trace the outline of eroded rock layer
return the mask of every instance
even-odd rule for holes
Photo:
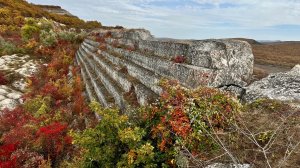
[[[38,60],[33,58],[28,55],[19,55],[13,54],[15,55],[8,55],[0,56],[0,71],[8,81],[4,84],[0,85],[0,111],[6,108],[11,109],[15,108],[18,104],[22,103],[22,98],[21,98],[23,94],[26,90],[26,84],[27,86],[26,78],[32,75],[37,72],[39,65],[40,63],[41,65],[41,60]],[[1,116],[1,111],[0,114]]]
[[[163,78],[178,80],[184,87],[193,88],[203,86],[218,87],[232,84],[241,86],[245,86],[247,82],[251,77],[253,70],[253,55],[250,45],[246,42],[235,40],[159,40],[154,38],[147,30],[139,29],[115,29],[113,30],[98,30],[93,32],[89,38],[85,39],[76,55],[78,64],[81,66],[81,72],[86,85],[86,89],[88,97],[99,101],[106,107],[116,103],[121,109],[130,104],[136,104],[143,105],[154,99],[163,91],[158,85],[159,81]]]
[[[257,99],[262,98],[266,98],[284,101],[296,101],[300,102],[300,65],[296,65],[291,71],[285,72],[275,73],[271,74],[267,77],[253,83],[245,89],[247,90],[247,91],[244,99],[248,102],[251,102]]]

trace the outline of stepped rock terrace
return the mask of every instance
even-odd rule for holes
[[[144,105],[154,100],[158,95],[162,93],[162,89],[158,84],[161,79],[168,79],[180,81],[179,83],[188,88],[196,88],[201,86],[216,87],[231,85],[245,86],[252,76],[253,70],[253,56],[251,46],[246,42],[238,40],[221,39],[215,40],[162,40],[156,39],[151,35],[149,31],[142,29],[115,29],[111,30],[95,30],[84,41],[76,54],[77,62],[81,67],[81,73],[86,85],[86,92],[89,99],[99,101],[105,107],[116,105],[123,109],[130,105]]]

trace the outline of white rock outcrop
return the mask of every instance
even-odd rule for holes
[[[179,83],[188,88],[196,88],[201,86],[220,87],[231,85],[245,86],[252,76],[253,70],[253,56],[251,46],[246,42],[235,40],[226,39],[220,40],[213,39],[207,40],[184,40],[156,39],[151,35],[149,31],[141,29],[115,29],[113,30],[98,30],[93,32],[82,44],[76,55],[77,61],[82,68],[82,74],[83,78],[86,82],[87,95],[92,99],[97,99],[102,105],[107,106],[112,103],[116,104],[121,108],[125,108],[130,102],[126,96],[131,92],[136,98],[137,102],[141,105],[147,104],[152,98],[161,94],[162,88],[158,86],[159,81],[164,78],[179,81]],[[113,99],[107,98],[112,96]]]
[[[296,65],[293,69],[287,72],[274,73],[269,75],[269,76],[253,83],[249,86],[246,89],[246,94],[244,98],[247,102],[251,102],[259,98],[268,98],[283,101],[293,101],[300,102],[300,65]]]
[[[9,85],[0,85],[0,110],[2,110],[6,108],[11,109],[12,109],[20,103],[22,103],[22,95],[26,88],[26,78],[34,74],[38,69],[38,67],[41,61],[34,59],[27,55],[19,55],[13,54],[15,55],[10,55],[0,56],[0,72],[1,72],[7,77],[12,77],[13,79]]]
[[[13,89],[9,87],[4,85],[0,85],[0,110],[7,108],[11,110],[12,109],[17,105],[22,102],[22,93]]]

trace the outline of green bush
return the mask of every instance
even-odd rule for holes
[[[50,107],[50,102],[51,98],[50,97],[46,97],[38,96],[36,98],[26,101],[23,106],[25,110],[33,114],[33,116],[38,117],[42,116],[48,114],[46,113],[50,111],[49,105]]]
[[[89,29],[99,28],[103,26],[102,25],[100,22],[96,21],[87,21],[84,26],[84,28]]]
[[[21,28],[21,35],[23,40],[26,41],[27,41],[33,38],[37,38],[40,32],[40,29],[36,26],[27,24],[25,25]]]
[[[76,33],[71,31],[63,31],[58,33],[58,37],[63,40],[71,42],[75,42],[76,41],[76,37],[77,37]]]
[[[79,33],[72,31],[62,31],[58,33],[58,37],[63,40],[68,41],[72,43],[81,43],[87,35],[88,34],[84,31],[83,31]]]
[[[51,30],[48,32],[44,30],[42,30],[40,34],[40,41],[43,46],[45,46],[49,47],[54,46],[57,42],[57,36],[55,32]]]
[[[0,54],[3,55],[10,55],[20,53],[24,53],[24,49],[18,47],[14,44],[10,42],[5,41],[4,39],[0,38]]]
[[[84,165],[84,167],[96,167],[101,165],[101,167],[114,167],[115,165],[119,165],[116,167],[156,167],[155,160],[154,146],[151,145],[151,143],[142,140],[146,133],[144,130],[138,127],[131,127],[128,121],[128,117],[124,115],[119,115],[119,110],[115,109],[105,109],[101,107],[98,103],[94,102],[91,105],[92,110],[99,114],[101,117],[101,121],[95,128],[91,128],[87,129],[80,133],[70,132],[74,139],[74,143],[86,149],[84,153],[81,165]],[[78,162],[73,164],[78,165]]]
[[[74,139],[74,143],[85,150],[81,162],[86,167],[96,167],[100,165],[103,167],[111,167],[115,165],[118,167],[173,167],[179,166],[186,167],[190,162],[189,158],[194,154],[187,155],[182,151],[188,151],[202,157],[209,158],[217,157],[222,152],[222,147],[214,140],[215,132],[227,132],[229,128],[233,125],[240,110],[240,105],[237,100],[227,94],[211,88],[201,88],[194,90],[190,90],[179,86],[178,84],[162,80],[161,85],[164,90],[159,100],[154,104],[138,109],[139,113],[128,113],[129,116],[119,114],[119,111],[115,109],[105,109],[95,102],[91,106],[93,111],[98,113],[101,117],[101,120],[95,128],[89,128],[82,132],[71,133]]]
[[[49,20],[43,19],[41,19],[40,21],[39,19],[38,26],[40,29],[41,30],[45,30],[43,31],[49,32],[49,31],[54,29],[53,22]]]

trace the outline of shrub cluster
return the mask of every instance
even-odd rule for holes
[[[51,47],[44,45],[50,41],[45,40],[37,41],[33,39],[27,42],[26,47],[31,48],[36,48],[36,52],[43,53],[47,53],[47,66],[42,66],[38,73],[28,79],[29,83],[29,89],[23,98],[25,102],[14,110],[8,110],[6,109],[1,112],[0,125],[1,140],[0,143],[0,167],[6,168],[17,167],[45,167],[47,166],[58,167],[62,161],[73,156],[75,152],[72,143],[72,138],[68,135],[69,129],[83,129],[91,122],[86,122],[89,117],[93,122],[94,116],[90,112],[85,102],[82,94],[83,86],[79,76],[77,67],[70,69],[73,65],[75,52],[79,45],[69,41],[57,40],[58,45],[52,45]],[[51,32],[53,29],[48,26],[44,26],[36,24],[35,20],[30,20],[26,23],[39,28],[40,32],[36,37],[42,37],[43,30]],[[1,82],[5,82],[4,76],[0,74]],[[36,36],[30,31],[24,31],[31,35]],[[39,45],[44,46],[37,48]],[[68,78],[71,74],[72,78]]]
[[[63,29],[63,27],[57,26],[56,25],[53,21],[45,19],[34,19],[30,18],[26,20],[26,24],[22,27],[21,32],[22,39],[25,44],[23,45],[26,50],[27,53],[29,53],[47,55],[51,55],[54,51],[57,46],[62,45],[74,44],[78,44],[82,42],[86,35],[85,31],[76,32],[76,30],[74,29]]]
[[[81,132],[70,132],[74,139],[74,143],[85,149],[81,158],[76,160],[73,164],[85,167],[110,167],[114,166],[121,167],[172,167],[181,166],[186,167],[189,163],[189,158],[181,152],[190,150],[191,156],[198,157],[210,157],[217,154],[221,147],[208,135],[214,133],[214,131],[226,131],[236,118],[239,112],[240,105],[234,98],[227,94],[214,89],[204,88],[200,88],[196,90],[189,90],[182,87],[176,82],[172,81],[162,81],[161,85],[164,89],[164,92],[157,103],[139,109],[135,109],[133,113],[139,116],[121,115],[117,109],[105,109],[95,102],[91,103],[91,109],[101,116],[101,120],[95,128],[89,128]],[[135,117],[135,120],[130,119]]]
[[[24,53],[24,49],[21,48],[15,45],[14,43],[7,41],[0,37],[0,56],[5,55],[9,55],[19,53]]]

